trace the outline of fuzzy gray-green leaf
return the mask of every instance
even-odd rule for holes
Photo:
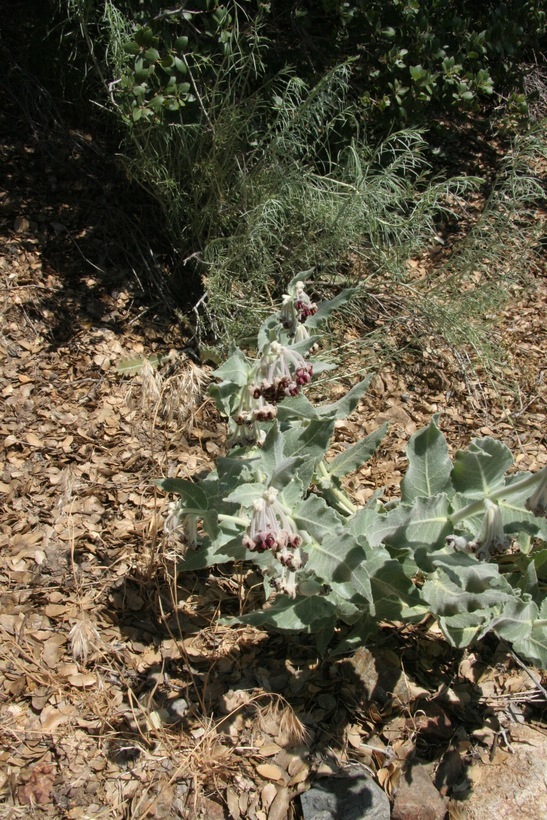
[[[206,511],[210,509],[208,494],[197,484],[185,479],[175,478],[164,478],[154,482],[166,492],[179,494],[181,498],[186,511],[193,514],[198,514]]]
[[[343,419],[350,415],[357,406],[359,401],[369,387],[373,374],[372,373],[352,388],[340,399],[333,403],[317,407],[316,412],[318,416],[323,417],[332,415],[337,419]]]
[[[388,426],[386,421],[376,430],[367,436],[348,447],[334,458],[328,465],[328,470],[331,475],[337,477],[343,477],[358,469],[369,460],[376,450],[380,442],[385,435]]]
[[[470,496],[488,496],[493,490],[498,488],[503,484],[504,474],[514,461],[509,449],[501,442],[489,437],[474,439],[467,450],[461,450],[456,453],[451,478],[455,490]]]
[[[409,466],[401,484],[402,498],[403,502],[411,502],[420,497],[426,497],[451,490],[450,474],[452,469],[452,464],[449,457],[447,444],[438,426],[438,415],[435,415],[428,426],[414,434],[410,439],[407,449],[407,455],[409,462]]]
[[[327,629],[333,629],[336,621],[336,613],[334,605],[322,596],[304,597],[293,599],[286,596],[279,596],[271,607],[229,620],[230,622],[243,623],[272,628],[277,631],[290,633],[294,632],[313,633]]]

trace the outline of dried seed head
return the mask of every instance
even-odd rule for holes
[[[85,613],[82,613],[81,617],[75,622],[70,631],[69,636],[72,654],[75,660],[81,661],[84,666],[86,665],[90,654],[100,649],[102,644],[102,640],[97,629]]]

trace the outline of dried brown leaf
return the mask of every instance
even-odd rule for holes
[[[285,783],[288,779],[287,772],[277,765],[270,763],[266,763],[257,765],[256,770],[260,777],[269,780],[281,783]]]

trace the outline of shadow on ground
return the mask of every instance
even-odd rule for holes
[[[83,328],[98,324],[115,332],[121,332],[128,303],[146,313],[149,320],[166,328],[175,321],[175,310],[188,311],[200,296],[196,275],[189,269],[183,294],[173,295],[173,271],[177,264],[174,250],[161,234],[161,216],[153,199],[129,181],[116,154],[117,139],[104,115],[98,116],[96,134],[67,124],[49,93],[15,61],[12,53],[2,49],[0,53],[3,77],[0,83],[0,244],[12,274],[18,273],[14,263],[22,252],[35,264],[41,263],[41,285],[23,305],[29,323],[47,317],[48,340],[53,349],[66,344]]]

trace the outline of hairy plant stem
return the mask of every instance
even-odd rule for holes
[[[227,523],[232,523],[246,527],[249,525],[249,519],[231,515],[219,513],[218,516],[218,520]]]
[[[331,498],[340,511],[349,515],[355,514],[358,510],[358,506],[354,505],[344,492],[331,484],[331,485],[323,490],[323,494]],[[327,466],[322,459],[317,466],[320,474],[320,478],[332,481],[332,479]]]
[[[514,483],[509,486],[505,486],[491,492],[488,497],[491,501],[495,501],[515,495],[526,489],[535,487],[544,477],[547,472],[547,466],[541,470],[522,479]],[[484,503],[485,497],[472,502],[461,509],[451,514],[448,518],[454,526],[461,521],[474,515],[481,512],[484,507]]]

